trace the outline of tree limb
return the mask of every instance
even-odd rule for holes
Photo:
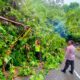
[[[10,22],[17,25],[26,26],[25,24],[18,22],[8,19],[2,16],[0,16],[0,19],[3,20]]]

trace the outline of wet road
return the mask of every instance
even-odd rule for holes
[[[75,65],[75,71],[73,75],[72,76],[69,72],[68,73],[69,69],[67,70],[66,74],[63,74],[61,71],[62,67],[63,69],[64,63],[61,65],[60,69],[55,70],[51,70],[46,77],[46,80],[80,80],[80,53],[79,51],[76,55],[78,56],[76,56]]]

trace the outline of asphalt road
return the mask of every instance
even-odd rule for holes
[[[80,80],[80,52],[77,52],[77,54],[76,54],[76,60],[75,60],[75,71],[74,71],[74,74],[72,75],[69,73],[69,69],[67,70],[66,74],[64,74],[61,71],[62,68],[63,68],[64,65],[64,63],[60,67],[59,69],[56,70],[51,70],[46,77],[46,80]],[[70,68],[70,67],[69,67]]]

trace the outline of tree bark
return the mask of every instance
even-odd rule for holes
[[[0,16],[0,19],[3,20],[13,23],[13,24],[23,26],[23,27],[26,26],[25,24],[18,22],[8,19],[2,16]]]

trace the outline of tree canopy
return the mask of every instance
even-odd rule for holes
[[[4,67],[4,64],[1,63],[4,62],[5,59],[7,63],[5,64],[9,65],[7,69],[8,70],[12,73],[14,72],[14,67],[21,67],[18,75],[22,75],[23,76],[32,74],[34,76],[30,79],[32,80],[36,80],[34,78],[36,75],[36,73],[33,68],[38,67],[40,62],[36,59],[35,54],[35,42],[37,39],[40,40],[41,50],[42,58],[44,65],[43,63],[43,68],[47,69],[46,70],[46,71],[53,68],[57,68],[64,58],[64,50],[63,50],[66,45],[66,39],[70,36],[76,41],[80,41],[79,38],[80,40],[80,5],[77,3],[72,3],[69,5],[64,5],[62,6],[58,4],[52,3],[51,5],[46,3],[44,0],[5,0],[0,0],[0,53],[1,57],[0,60],[0,65]],[[65,34],[63,33],[67,34],[67,38],[66,38],[60,35],[63,34]],[[42,80],[38,75],[36,79],[37,80]],[[39,75],[42,75],[43,78],[43,74],[41,71]],[[2,75],[0,75],[1,77],[6,78]],[[27,68],[27,69],[25,68],[26,66]],[[1,71],[0,73],[2,73]],[[9,78],[11,78],[10,76]],[[2,70],[2,67],[1,68]]]

